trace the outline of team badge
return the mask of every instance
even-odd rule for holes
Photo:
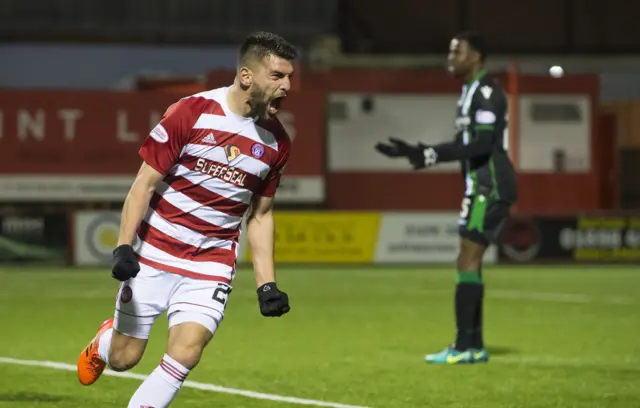
[[[251,152],[254,157],[259,159],[260,158],[264,155],[264,148],[260,143],[256,143],[252,146],[251,151]]]
[[[241,154],[240,150],[237,146],[233,145],[226,145],[224,148],[226,156],[228,162],[230,162],[236,158]]]
[[[130,302],[132,298],[132,290],[130,286],[124,286],[121,291],[120,298],[121,302],[126,304]]]
[[[165,143],[169,140],[169,136],[166,130],[161,124],[157,124],[156,126],[150,133],[151,138],[160,143]]]
[[[491,87],[484,85],[486,86],[481,87],[480,90],[485,99],[490,99],[490,98],[492,94],[493,90]]]

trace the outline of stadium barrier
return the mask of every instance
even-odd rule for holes
[[[516,216],[505,227],[499,241],[499,262],[524,264],[544,262],[557,263],[640,263],[640,214],[631,215],[622,213],[588,214],[565,216]]]
[[[457,212],[418,212],[414,213],[374,212],[282,212],[276,214],[276,238],[275,257],[277,263],[354,264],[405,264],[452,263],[456,258],[459,246],[459,240],[457,232]],[[488,263],[494,263],[497,258],[497,250],[490,250],[485,258]],[[250,261],[250,253],[246,245],[241,260]]]
[[[32,210],[25,211],[18,209],[10,214],[0,214],[0,263],[7,264],[32,264],[65,265],[69,259],[69,249],[68,244],[72,238],[69,232],[69,215],[63,211],[43,214]]]
[[[275,212],[276,231],[275,256],[277,264],[427,264],[452,263],[456,258],[459,245],[456,212],[381,212],[370,212],[296,211],[286,212]],[[111,263],[111,253],[117,242],[120,213],[112,211],[80,211],[75,214],[73,226],[73,264],[80,266],[105,266]],[[239,241],[239,264],[251,263],[251,255],[244,232]],[[497,262],[497,247],[487,251],[485,260],[488,264]]]
[[[113,256],[112,252],[117,245],[121,215],[121,211],[95,211],[87,210],[85,211],[77,211],[74,217],[73,230],[72,261],[74,265],[83,266],[106,266],[112,263]]]
[[[457,217],[455,212],[292,212],[276,212],[276,260],[278,264],[428,264],[453,263],[458,252]],[[618,263],[640,262],[640,216],[620,214],[594,214],[555,216],[515,216],[505,227],[499,239],[498,246],[488,250],[485,263],[527,264],[544,263]],[[1,259],[5,261],[23,262],[49,259],[60,263],[66,255],[65,243],[59,239],[68,235],[72,242],[72,264],[86,266],[109,265],[119,231],[120,213],[113,211],[80,211],[74,214],[72,231],[67,234],[65,215],[19,218],[1,218],[3,231]],[[241,234],[238,263],[251,263],[251,256],[246,240],[246,234]]]

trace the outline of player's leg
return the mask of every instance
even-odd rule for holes
[[[484,293],[484,284],[482,270],[482,264],[486,250],[491,245],[495,243],[502,229],[509,217],[509,204],[501,201],[490,202],[486,209],[482,214],[482,229],[474,229],[466,228],[465,230],[468,237],[467,241],[474,243],[482,248],[482,254],[475,258],[475,261],[469,266],[478,268],[478,279],[477,284],[480,288],[475,299],[475,304],[473,321],[471,333],[470,345],[472,357],[474,362],[484,362],[488,361],[489,355],[484,345],[483,332],[483,315]]]
[[[454,348],[460,352],[464,352],[484,349],[482,342],[482,307],[484,295],[484,284],[482,276],[482,261],[488,244],[483,237],[475,237],[470,233],[471,237],[460,237],[460,251],[457,262],[457,281],[455,295],[455,309],[457,333]]]
[[[484,293],[484,286],[481,274],[481,265],[486,246],[472,239],[462,236],[460,240],[460,251],[456,262],[457,276],[454,304],[456,327],[456,338],[454,343],[443,351],[425,356],[428,363],[442,364],[458,364],[474,362],[473,353],[473,344],[478,328],[478,314],[480,310]],[[476,353],[481,352],[477,349]]]
[[[166,408],[176,397],[184,381],[199,362],[205,348],[212,338],[223,318],[228,294],[232,291],[229,285],[208,281],[196,280],[189,278],[184,278],[171,298],[168,314],[169,318],[169,338],[166,352],[159,365],[137,390],[129,403],[129,408],[138,408],[142,406],[152,406],[156,408]]]
[[[107,365],[114,371],[125,371],[135,366],[140,360],[145,350],[150,331],[155,320],[167,308],[170,291],[172,287],[172,280],[177,281],[178,277],[141,264],[141,269],[137,277],[121,284],[117,295],[115,317],[104,322],[97,334],[79,356],[77,365],[79,381],[84,385],[92,385],[100,376]]]
[[[482,317],[483,312],[484,284],[482,274],[482,263],[485,251],[494,239],[501,225],[508,214],[508,205],[498,202],[490,202],[484,199],[471,203],[471,210],[462,217],[459,231],[460,235],[460,251],[456,262],[457,274],[457,281],[455,294],[456,336],[455,344],[439,353],[428,355],[426,359],[432,363],[453,364],[479,362],[484,362],[488,360],[488,354],[483,344]]]
[[[111,370],[120,372],[127,371],[136,366],[142,357],[147,344],[149,334],[134,334],[140,337],[136,337],[131,333],[122,333],[114,328],[109,344],[104,346],[105,353],[101,353],[101,357],[107,355],[106,362]]]
[[[213,333],[207,328],[198,323],[184,322],[170,328],[166,354],[162,358],[159,365],[141,385],[133,396],[129,403],[128,408],[138,408],[142,406],[151,406],[155,408],[163,408],[168,407],[177,395],[187,377],[199,362],[205,347],[213,337]]]

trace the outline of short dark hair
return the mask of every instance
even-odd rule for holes
[[[470,31],[465,31],[455,36],[454,39],[461,41],[466,41],[472,49],[480,54],[480,58],[481,62],[484,62],[487,56],[487,45],[484,39],[481,35],[476,32]]]
[[[270,32],[258,31],[249,34],[242,43],[239,53],[239,64],[247,64],[250,59],[260,61],[269,55],[274,55],[287,60],[292,61],[296,59],[298,55],[296,48],[282,36]]]

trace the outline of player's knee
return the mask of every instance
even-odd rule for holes
[[[141,356],[125,351],[118,351],[116,352],[110,352],[109,359],[109,367],[114,371],[120,372],[129,370],[136,366],[140,360]]]
[[[474,271],[479,270],[482,261],[482,257],[471,256],[467,253],[461,252],[458,256],[456,264],[457,270],[462,271]]]
[[[202,346],[194,344],[174,344],[168,349],[167,354],[182,365],[190,370],[196,367],[200,360],[203,351]]]
[[[476,271],[480,269],[483,259],[486,246],[466,238],[462,238],[460,250],[457,260],[457,269],[460,271]]]
[[[129,344],[124,347],[120,347],[116,346],[112,343],[109,353],[109,367],[114,371],[120,372],[129,370],[136,366],[140,360],[144,351],[144,347],[140,347],[135,344]]]

